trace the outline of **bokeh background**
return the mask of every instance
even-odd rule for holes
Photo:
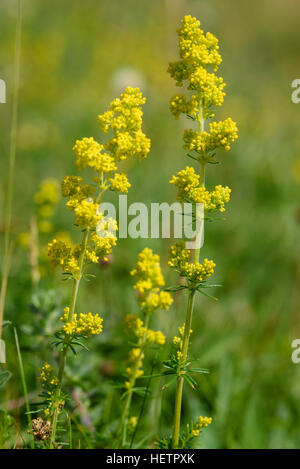
[[[13,213],[13,233],[16,243],[7,292],[5,315],[18,329],[31,401],[36,401],[38,369],[45,358],[54,364],[48,338],[70,293],[70,285],[46,269],[38,289],[32,288],[27,250],[22,245],[22,235],[28,231],[30,219],[35,210],[33,196],[42,180],[49,177],[59,179],[75,171],[72,149],[75,139],[87,136],[103,139],[96,118],[126,85],[139,86],[147,97],[144,113],[144,129],[153,142],[147,161],[125,163],[132,184],[128,202],[173,202],[176,194],[168,182],[172,174],[188,163],[182,145],[182,134],[187,122],[174,120],[168,109],[169,99],[176,91],[173,81],[166,72],[168,62],[177,58],[177,29],[181,17],[188,13],[198,17],[204,30],[213,32],[219,39],[223,63],[220,70],[227,85],[224,105],[216,113],[217,118],[232,117],[239,125],[239,139],[230,152],[216,155],[221,164],[209,168],[206,185],[227,184],[232,188],[232,199],[224,220],[206,225],[203,255],[216,261],[215,281],[224,287],[215,292],[219,303],[201,296],[197,301],[194,317],[191,353],[201,367],[209,368],[210,374],[199,377],[200,391],[184,388],[183,423],[200,414],[212,416],[214,421],[201,440],[201,448],[295,448],[300,446],[300,366],[291,362],[291,341],[300,336],[300,249],[299,245],[300,213],[300,147],[299,118],[300,106],[291,102],[291,82],[299,77],[300,6],[298,0],[254,0],[247,2],[212,0],[75,0],[71,2],[54,0],[23,0],[23,16],[20,105]],[[160,254],[167,284],[174,284],[176,277],[167,267],[169,239],[121,239],[113,253],[111,264],[94,268],[96,279],[82,286],[78,306],[82,311],[99,311],[104,317],[104,333],[94,341],[88,354],[83,353],[68,367],[68,379],[84,409],[83,413],[78,412],[78,430],[82,423],[97,446],[119,417],[120,391],[114,385],[119,380],[129,347],[122,322],[124,315],[138,311],[129,271],[134,265],[138,252],[148,245]],[[7,104],[0,105],[1,150],[0,169],[0,228],[2,233],[8,162],[16,4],[15,0],[0,0],[0,77],[6,81],[8,90]],[[170,433],[173,413],[174,388],[161,392],[162,382],[153,381],[135,444],[143,446],[147,440]],[[25,424],[22,391],[11,326],[4,329],[9,370],[14,373],[6,388],[0,389],[1,408],[9,410],[21,427]],[[165,331],[169,340],[184,319],[186,298],[179,295],[170,311],[157,314],[155,325]],[[53,221],[56,231],[72,230],[72,216],[60,200]],[[159,361],[168,356],[168,344],[159,356],[155,356],[154,369],[159,370]],[[136,397],[133,413],[138,414],[142,400]],[[45,234],[41,242],[46,244],[52,235]],[[154,361],[148,361],[145,368],[150,372]]]

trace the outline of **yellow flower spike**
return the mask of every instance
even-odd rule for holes
[[[155,334],[155,343],[159,345],[164,345],[166,340],[166,338],[164,334],[160,331],[156,331]]]
[[[54,369],[49,363],[45,362],[42,367],[40,371],[40,374],[39,379],[41,382],[43,387],[50,390],[51,391],[57,387],[59,383],[57,378],[54,374]]]
[[[148,327],[150,316],[157,308],[168,310],[173,301],[169,293],[160,290],[165,284],[162,274],[160,264],[160,259],[150,248],[145,248],[138,256],[136,267],[130,272],[137,280],[134,287],[139,293],[138,299],[140,306],[140,310],[144,317],[144,322],[138,315],[128,314],[125,318],[125,323],[129,331],[133,333],[137,338],[136,345],[130,350],[128,360],[130,365],[126,370],[127,381],[124,384],[127,391],[127,395],[124,403],[122,415],[119,427],[119,434],[125,435],[127,426],[126,419],[129,414],[129,409],[133,390],[136,384],[136,380],[144,375],[143,365],[144,351],[153,344],[160,346],[164,345],[166,340],[165,335],[160,331],[154,331]]]
[[[141,130],[143,113],[141,107],[145,103],[145,99],[138,88],[127,87],[120,97],[110,103],[109,110],[102,115],[98,115],[98,121],[100,126],[105,133],[112,129],[114,136],[105,144],[105,150],[109,152],[116,161],[123,160],[133,156],[136,156],[141,159],[146,157],[150,150],[150,141]]]
[[[161,271],[159,260],[160,260],[158,255],[154,254],[152,250],[146,247],[139,255],[137,264],[135,269],[131,271],[131,275],[135,276],[138,280],[135,287],[141,294],[159,287],[163,287],[165,284]]]
[[[48,253],[53,266],[60,266],[65,274],[72,274],[67,278],[72,278],[73,282],[72,300],[70,308],[66,308],[61,318],[62,324],[62,347],[60,353],[59,378],[58,394],[60,396],[66,360],[69,349],[73,349],[73,339],[81,336],[88,338],[101,333],[103,320],[98,314],[86,313],[76,314],[75,312],[79,281],[86,276],[86,268],[89,263],[96,263],[107,259],[117,241],[116,232],[118,228],[115,220],[106,218],[100,210],[104,193],[108,189],[127,194],[130,184],[126,174],[117,172],[118,168],[117,162],[135,155],[141,159],[146,157],[150,150],[150,141],[142,131],[142,109],[145,99],[139,89],[128,87],[120,97],[112,101],[107,112],[98,117],[100,127],[106,132],[111,131],[111,138],[104,144],[99,143],[92,137],[84,138],[76,140],[73,150],[75,157],[75,165],[79,171],[89,167],[97,173],[91,178],[95,184],[84,184],[83,178],[78,176],[67,176],[62,180],[61,189],[63,196],[68,198],[66,205],[70,210],[74,211],[76,225],[82,232],[82,238],[80,244],[73,246],[68,239],[54,239],[48,246]],[[142,322],[135,321],[131,328],[139,341],[146,335],[147,329]],[[134,377],[142,375],[142,352],[133,367],[128,367],[127,372]],[[54,444],[58,417],[60,410],[56,405],[53,417],[52,445]],[[151,277],[150,292],[153,282],[160,284],[159,277],[160,270],[156,270]],[[131,388],[131,378],[126,383],[126,387]],[[167,306],[168,298],[163,298],[162,303]],[[51,385],[55,385],[56,379],[52,378]]]
[[[168,73],[175,79],[177,86],[185,86],[187,90],[187,95],[178,94],[170,100],[170,111],[177,120],[182,113],[195,122],[194,129],[185,129],[183,137],[184,149],[188,151],[188,156],[200,163],[200,175],[189,165],[171,178],[170,183],[177,187],[177,200],[182,203],[189,201],[192,205],[192,214],[199,222],[196,226],[197,231],[196,240],[198,240],[204,226],[204,219],[200,219],[199,210],[196,204],[203,204],[205,211],[210,212],[217,210],[221,212],[225,212],[225,205],[230,201],[231,188],[218,185],[211,191],[205,187],[205,172],[207,163],[215,163],[215,150],[221,149],[226,151],[230,150],[231,145],[238,137],[238,131],[236,123],[230,118],[217,122],[210,122],[207,127],[205,120],[214,116],[213,107],[222,105],[225,97],[223,78],[215,74],[222,60],[219,51],[218,39],[211,33],[204,33],[200,26],[200,22],[194,17],[187,15],[182,20],[178,30],[179,48],[179,60],[169,63]],[[191,250],[185,249],[183,242],[174,244],[170,249],[169,266],[175,269],[181,277],[185,277],[186,281],[183,287],[189,289],[189,297],[186,315],[186,330],[184,325],[178,329],[179,335],[173,338],[179,368],[187,363],[189,343],[194,305],[194,297],[197,291],[203,292],[199,288],[201,283],[206,281],[214,272],[215,265],[214,261],[206,259],[200,262],[200,246],[194,249],[192,262]],[[172,441],[172,448],[179,448],[182,399],[183,376],[178,376],[174,415],[174,423]],[[197,426],[191,433],[190,437],[197,436],[201,427],[209,424],[211,420],[201,417]]]
[[[180,345],[181,340],[180,337],[176,336],[174,336],[172,342],[173,340],[173,344],[177,346]]]
[[[54,179],[50,178],[41,182],[38,192],[34,196],[34,201],[37,206],[38,211],[38,215],[42,218],[47,218],[52,216],[54,212],[54,206],[58,203],[59,197],[59,183]]]
[[[141,350],[140,348],[134,348],[130,350],[130,352],[129,357],[130,361],[134,362],[135,361],[141,356],[141,360],[143,358],[143,354],[141,355]]]
[[[129,431],[133,431],[137,425],[138,421],[137,417],[136,416],[132,416],[128,421],[128,429]]]

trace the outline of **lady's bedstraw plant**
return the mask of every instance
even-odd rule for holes
[[[145,390],[136,386],[136,380],[144,375],[143,362],[146,350],[152,345],[156,344],[160,346],[165,344],[165,335],[160,331],[154,331],[149,328],[149,324],[151,317],[155,311],[159,309],[168,310],[173,301],[169,293],[161,290],[165,285],[164,279],[161,270],[159,256],[153,253],[151,249],[145,248],[139,255],[135,269],[130,272],[137,280],[134,288],[138,294],[138,300],[140,312],[142,319],[137,315],[130,314],[125,317],[125,321],[128,331],[135,336],[136,341],[129,354],[128,365],[126,373],[124,400],[119,428],[119,441],[122,447],[126,446],[126,439],[127,431],[133,431],[137,423],[137,417],[133,416],[130,417],[130,408],[133,392],[140,393],[145,392]]]
[[[146,102],[139,89],[127,87],[124,93],[110,104],[108,111],[98,117],[98,121],[101,128],[105,133],[111,132],[111,138],[104,144],[98,143],[93,137],[77,140],[73,149],[76,159],[75,163],[79,171],[90,168],[95,172],[93,183],[86,184],[81,176],[66,176],[62,182],[62,195],[68,198],[66,205],[74,214],[76,227],[82,232],[82,240],[76,246],[56,238],[48,244],[48,253],[54,266],[60,266],[65,277],[73,280],[73,287],[70,305],[65,307],[61,320],[62,324],[61,330],[56,333],[56,346],[60,347],[60,362],[57,377],[52,366],[46,363],[42,366],[41,381],[44,386],[47,405],[46,414],[52,417],[51,442],[51,447],[55,446],[55,439],[57,427],[58,416],[64,406],[65,398],[62,392],[62,384],[67,355],[70,350],[74,352],[77,346],[84,346],[81,339],[100,334],[102,330],[102,318],[97,314],[75,312],[78,290],[81,279],[87,277],[86,268],[91,263],[97,263],[109,255],[117,240],[116,235],[117,225],[116,220],[104,216],[101,208],[101,204],[105,191],[109,190],[121,193],[127,193],[130,186],[126,174],[118,172],[118,165],[120,161],[136,156],[142,159],[148,156],[150,148],[150,141],[142,131],[142,105]]]
[[[197,225],[196,245],[191,262],[191,250],[185,249],[184,242],[176,243],[171,247],[169,265],[177,271],[181,277],[185,277],[185,284],[171,289],[175,291],[186,289],[189,293],[186,317],[184,326],[179,329],[179,337],[174,338],[176,352],[167,365],[176,370],[177,380],[172,445],[173,449],[187,444],[187,435],[196,436],[201,425],[189,430],[180,439],[180,428],[183,382],[184,378],[193,388],[197,384],[190,374],[192,372],[200,372],[204,370],[189,368],[188,359],[188,350],[195,296],[196,292],[204,293],[203,288],[208,287],[206,281],[214,273],[215,263],[211,260],[204,259],[200,264],[200,234],[203,230],[204,218],[201,208],[210,213],[214,211],[225,212],[225,204],[229,202],[231,189],[218,185],[210,192],[205,185],[205,173],[206,165],[216,163],[215,156],[216,149],[230,150],[230,145],[237,137],[237,127],[231,118],[217,122],[210,122],[205,131],[205,120],[214,117],[212,107],[222,105],[225,94],[223,90],[225,86],[223,79],[215,74],[222,60],[219,52],[218,39],[209,32],[205,34],[200,28],[200,23],[197,19],[190,16],[185,16],[178,31],[180,60],[169,64],[168,72],[175,79],[177,87],[186,84],[188,93],[184,95],[178,94],[171,99],[170,110],[177,120],[182,113],[198,125],[198,129],[188,129],[183,132],[184,148],[189,152],[188,156],[200,165],[199,175],[193,167],[188,166],[172,177],[170,183],[176,186],[178,190],[177,199],[181,202],[189,202],[193,204],[193,219]]]

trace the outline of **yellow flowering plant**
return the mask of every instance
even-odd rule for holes
[[[112,136],[106,143],[100,144],[93,137],[78,139],[73,147],[76,168],[80,171],[90,167],[94,172],[93,180],[86,183],[83,177],[77,175],[64,177],[61,186],[62,195],[67,198],[66,207],[74,213],[75,225],[82,233],[82,240],[78,245],[65,239],[54,238],[48,245],[48,253],[53,267],[60,266],[62,270],[64,278],[72,280],[73,284],[72,295],[70,305],[66,306],[61,317],[62,327],[55,335],[55,346],[59,348],[60,354],[60,362],[57,377],[50,365],[44,363],[41,373],[41,380],[46,390],[46,414],[52,418],[50,447],[56,447],[55,437],[57,429],[58,417],[64,405],[66,397],[62,392],[62,384],[67,356],[70,350],[75,354],[77,346],[86,348],[82,340],[102,333],[102,318],[97,314],[76,312],[76,304],[80,281],[90,276],[86,271],[89,264],[105,260],[111,252],[117,241],[116,232],[118,228],[116,220],[106,217],[101,206],[104,193],[108,190],[121,193],[127,193],[130,185],[126,174],[119,172],[119,165],[122,160],[136,156],[140,159],[146,158],[150,150],[150,141],[142,131],[142,109],[145,99],[138,88],[127,87],[120,97],[113,100],[106,112],[98,117],[99,124],[104,133],[110,132]]]
[[[175,243],[170,249],[169,266],[177,271],[180,277],[184,278],[186,282],[166,289],[174,292],[184,290],[188,292],[188,302],[185,323],[179,330],[179,336],[172,339],[176,351],[165,364],[176,376],[177,385],[174,412],[174,425],[172,439],[161,443],[173,448],[184,447],[189,444],[191,437],[198,435],[199,425],[193,426],[184,435],[180,435],[180,430],[183,384],[184,380],[193,388],[197,388],[197,383],[192,376],[193,372],[203,373],[207,371],[199,368],[191,368],[188,362],[188,351],[195,297],[196,291],[210,297],[203,289],[218,285],[210,285],[206,282],[214,272],[215,264],[213,260],[204,259],[200,263],[200,236],[203,231],[204,220],[211,213],[216,211],[224,212],[230,199],[231,188],[218,185],[210,191],[205,184],[205,172],[207,165],[216,163],[216,151],[220,149],[226,151],[230,150],[231,143],[237,139],[237,124],[230,118],[217,122],[209,122],[206,128],[205,121],[214,117],[213,107],[223,105],[225,95],[223,78],[215,74],[222,60],[219,50],[218,39],[211,33],[204,33],[198,20],[190,16],[185,16],[178,30],[179,42],[179,61],[169,63],[168,72],[175,81],[177,86],[186,86],[187,94],[178,94],[171,99],[170,106],[170,111],[177,120],[182,113],[195,123],[197,128],[185,130],[183,135],[184,149],[188,151],[187,156],[199,166],[199,172],[193,166],[187,166],[171,178],[170,183],[177,188],[177,200],[183,203],[188,202],[192,204],[192,219],[196,224],[196,246],[193,253],[191,249],[186,249],[184,241]]]
[[[49,273],[49,260],[47,254],[47,243],[49,240],[49,236],[53,236],[54,226],[52,220],[55,210],[60,198],[59,185],[58,181],[52,177],[42,180],[37,191],[34,195],[33,199],[35,206],[35,214],[31,217],[30,222],[29,230],[19,235],[19,244],[24,248],[28,249],[29,253],[29,260],[32,285],[37,286],[41,278]]]
[[[165,335],[160,331],[154,331],[148,327],[153,313],[159,309],[168,310],[173,301],[169,293],[162,290],[165,284],[160,265],[160,259],[158,255],[153,253],[152,249],[146,248],[139,254],[135,269],[131,270],[131,275],[137,279],[133,289],[137,290],[139,307],[142,318],[137,314],[130,314],[125,317],[125,322],[128,332],[135,337],[135,341],[129,353],[128,362],[125,375],[126,376],[124,385],[125,391],[123,396],[124,400],[118,432],[118,443],[123,449],[127,443],[126,439],[128,431],[132,430],[132,422],[134,421],[136,427],[137,423],[136,417],[130,415],[130,409],[132,398],[134,392],[140,394],[147,391],[143,388],[136,386],[136,381],[144,375],[143,364],[146,351],[151,345],[161,346],[165,344]]]

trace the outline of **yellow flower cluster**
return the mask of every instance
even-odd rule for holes
[[[206,427],[212,423],[212,418],[210,417],[205,417],[199,416],[199,418],[197,424],[199,427],[200,428]]]
[[[183,344],[183,340],[185,328],[185,323],[180,327],[178,327],[178,336],[174,336],[173,339],[173,344],[175,345],[176,349],[177,358],[180,359],[181,359],[183,355],[182,350]],[[190,330],[190,334],[193,332],[191,328]]]
[[[137,282],[134,287],[140,294],[144,294],[150,291],[158,291],[159,287],[163,287],[165,284],[162,274],[160,264],[160,259],[158,255],[153,253],[152,249],[146,248],[138,255],[138,260],[135,269],[131,271],[131,275],[137,278]]]
[[[70,198],[66,204],[69,209],[74,211],[76,225],[81,228],[89,229],[94,228],[103,216],[98,211],[98,205],[92,196],[95,189],[93,186],[87,184],[83,184],[83,179],[78,176],[66,176],[63,180],[61,186],[63,196]]]
[[[209,32],[205,34],[200,28],[200,21],[186,14],[181,23],[181,27],[177,31],[179,38],[179,49],[180,61],[170,63],[168,70],[172,77],[174,77],[178,86],[182,86],[183,81],[187,80],[196,68],[210,66],[215,72],[221,63],[222,59],[219,53],[218,39]]]
[[[216,71],[222,60],[222,59],[218,51],[219,47],[218,44],[218,40],[214,35],[209,32],[205,34],[200,28],[200,21],[189,15],[187,15],[183,18],[181,26],[178,30],[179,40],[180,57],[185,60],[193,66],[205,66],[210,65]]]
[[[98,173],[108,173],[113,171],[117,169],[115,162],[113,157],[105,153],[102,153],[104,146],[95,141],[93,137],[86,137],[80,140],[76,140],[73,150],[76,157],[76,161],[75,163],[79,171],[89,167],[94,170]]]
[[[191,437],[197,437],[199,434],[201,429],[204,428],[208,427],[212,422],[212,418],[210,417],[205,417],[199,416],[199,417],[195,425],[194,426]]]
[[[200,133],[191,129],[186,129],[184,133],[184,148],[190,151],[196,151],[201,157],[206,158],[206,154],[218,148],[224,149],[226,151],[230,151],[230,143],[238,138],[238,131],[236,123],[230,118],[225,119],[227,120],[209,123],[209,132],[204,131]]]
[[[170,180],[170,184],[174,184],[178,189],[178,193],[177,198],[181,203],[189,199],[189,196],[192,190],[196,189],[199,185],[199,175],[195,173],[195,171],[193,167],[186,166],[186,168],[178,172],[177,175],[173,175],[172,179]]]
[[[213,261],[205,258],[202,263],[197,262],[193,263],[185,263],[181,268],[181,276],[186,277],[189,282],[194,283],[198,282],[202,282],[208,279],[214,272],[214,268],[216,265]]]
[[[79,247],[77,246],[74,248],[66,242],[61,240],[53,239],[53,241],[48,244],[48,256],[50,257],[53,267],[60,265],[63,271],[72,274],[76,279],[80,271],[78,262],[79,256]]]
[[[125,318],[125,322],[129,330],[139,339],[141,339],[140,343],[141,341],[145,345],[155,344],[162,345],[165,343],[165,338],[164,334],[160,331],[154,331],[145,326],[144,322],[136,315],[129,314]],[[132,350],[137,350],[133,348],[130,353],[132,353]]]
[[[110,185],[111,190],[122,193],[128,193],[128,189],[132,186],[131,185],[128,180],[127,175],[123,173],[115,173],[113,177],[109,179]]]
[[[30,221],[30,229],[19,234],[18,239],[19,244],[24,248],[29,249],[30,257],[32,261],[31,269],[32,281],[37,284],[41,276],[44,276],[49,273],[49,264],[47,256],[47,249],[48,235],[54,231],[54,225],[51,219],[53,217],[55,209],[60,197],[59,190],[59,185],[58,180],[51,178],[40,181],[38,191],[34,194],[33,198],[36,208],[36,212]]]
[[[225,209],[225,204],[229,202],[230,200],[231,189],[227,186],[217,185],[213,191],[209,192],[209,197],[210,197],[209,201],[205,203],[205,208],[207,211],[220,210],[218,211],[223,212],[227,209]]]
[[[214,116],[213,112],[207,109],[213,106],[221,106],[223,103],[225,94],[223,91],[225,84],[222,77],[217,77],[215,74],[207,72],[207,70],[199,66],[189,77],[189,84],[188,89],[198,91],[197,95],[192,95],[189,99],[184,95],[178,94],[173,97],[170,102],[170,110],[173,115],[177,119],[183,114],[189,115],[197,120],[199,115],[199,108],[201,102],[206,108],[205,117],[212,117]]]
[[[218,184],[213,191],[209,191],[204,187],[199,187],[199,175],[195,173],[194,168],[186,166],[186,168],[178,172],[176,176],[175,174],[170,181],[170,184],[174,184],[178,189],[177,199],[181,202],[187,201],[197,203],[203,203],[206,211],[211,211],[218,210],[221,212],[225,212],[225,204],[229,202],[230,198],[231,190],[228,186],[224,187]]]
[[[59,382],[57,377],[56,377],[54,373],[54,369],[49,363],[45,362],[42,367],[41,370],[39,379],[44,387],[49,389],[53,389],[58,386]]]
[[[131,416],[128,421],[127,427],[129,432],[133,432],[137,425],[138,421],[138,420],[136,416]]]
[[[144,372],[142,368],[143,366],[143,362],[144,354],[140,348],[132,348],[129,354],[129,364],[131,365],[126,368],[126,373],[128,380],[124,383],[126,388],[129,389],[133,387],[137,378],[143,376]]]
[[[189,283],[196,284],[194,283],[202,282],[209,278],[214,272],[215,263],[212,260],[204,259],[202,264],[198,262],[193,263],[189,263],[189,260],[191,251],[184,248],[184,241],[178,242],[172,245],[169,251],[169,266],[178,270],[180,276],[185,277]]]
[[[145,103],[145,99],[138,88],[127,87],[120,97],[110,103],[109,110],[102,115],[98,115],[98,121],[100,126],[105,133],[112,129],[114,135],[104,146],[105,150],[110,152],[110,153],[116,161],[124,160],[135,155],[142,159],[146,157],[150,150],[150,141],[142,131],[142,111],[141,106]]]
[[[74,210],[76,225],[81,228],[91,229],[96,227],[96,226],[103,216],[102,214],[98,212],[98,204],[94,203],[93,200],[86,199],[77,204]]]
[[[168,265],[173,268],[180,270],[182,266],[186,264],[189,260],[191,255],[191,250],[185,249],[185,245],[184,241],[180,241],[175,243],[170,247],[169,252],[169,258]]]
[[[173,300],[169,293],[164,291],[157,292],[151,291],[145,298],[141,299],[140,303],[141,309],[144,314],[149,314],[153,312],[154,310],[159,309],[168,310],[171,305],[173,301]]]
[[[127,130],[131,130],[135,131],[141,128],[142,122],[142,114],[141,106],[145,104],[146,100],[138,88],[127,87],[120,97],[115,99],[110,103],[109,110],[102,115],[98,115],[98,121],[101,128],[106,134],[111,129],[116,131]]]
[[[171,99],[170,104],[170,110],[174,117],[178,119],[182,113],[188,115],[193,116],[197,110],[199,106],[199,100],[196,96],[192,95],[190,99],[187,99],[186,95],[178,94]]]
[[[189,81],[190,83],[189,88],[193,90],[197,90],[205,103],[205,107],[209,107],[213,105],[217,106],[221,106],[224,100],[225,93],[223,91],[225,84],[222,77],[218,77],[214,74],[208,72],[205,68],[199,67],[189,76]]]
[[[65,176],[61,184],[62,195],[65,197],[70,197],[66,205],[70,210],[74,210],[83,200],[91,198],[95,190],[93,186],[87,184],[83,184],[83,179],[78,176]]]
[[[54,179],[46,179],[41,182],[38,192],[34,196],[34,201],[37,206],[38,210],[38,216],[42,218],[48,218],[52,216],[54,212],[54,206],[58,203],[59,197],[58,182]]]
[[[64,310],[64,315],[60,319],[63,323],[62,330],[69,336],[73,336],[73,337],[81,335],[83,336],[90,337],[93,335],[98,335],[102,332],[103,328],[102,326],[103,320],[98,314],[86,313],[74,314],[71,320],[69,318],[70,307],[66,307]]]
[[[107,231],[107,237],[99,237],[96,233],[92,233],[89,239],[89,243],[86,250],[86,256],[90,262],[97,263],[101,260],[107,261],[108,260],[107,256],[111,253],[112,247],[116,246],[117,238],[112,236],[110,236],[112,232]]]
[[[85,257],[87,262],[97,263],[101,260],[107,260],[107,256],[111,253],[112,249],[116,244],[117,240],[115,233],[117,229],[117,224],[115,220],[111,219],[105,219],[102,214],[96,214],[95,217],[100,217],[100,222],[97,223],[96,231],[92,231],[89,237],[85,252]],[[74,278],[79,278],[80,273],[79,262],[79,258],[81,247],[80,245],[73,247],[66,241],[54,239],[53,241],[48,244],[48,255],[51,259],[52,267],[60,266],[64,272],[71,273]]]
[[[162,274],[160,264],[160,259],[158,255],[154,254],[152,250],[146,247],[139,255],[135,270],[131,270],[131,274],[137,278],[137,282],[134,287],[139,293],[139,299],[141,310],[144,314],[149,314],[159,308],[166,310],[168,310],[173,301],[169,293],[160,290],[165,284]]]

